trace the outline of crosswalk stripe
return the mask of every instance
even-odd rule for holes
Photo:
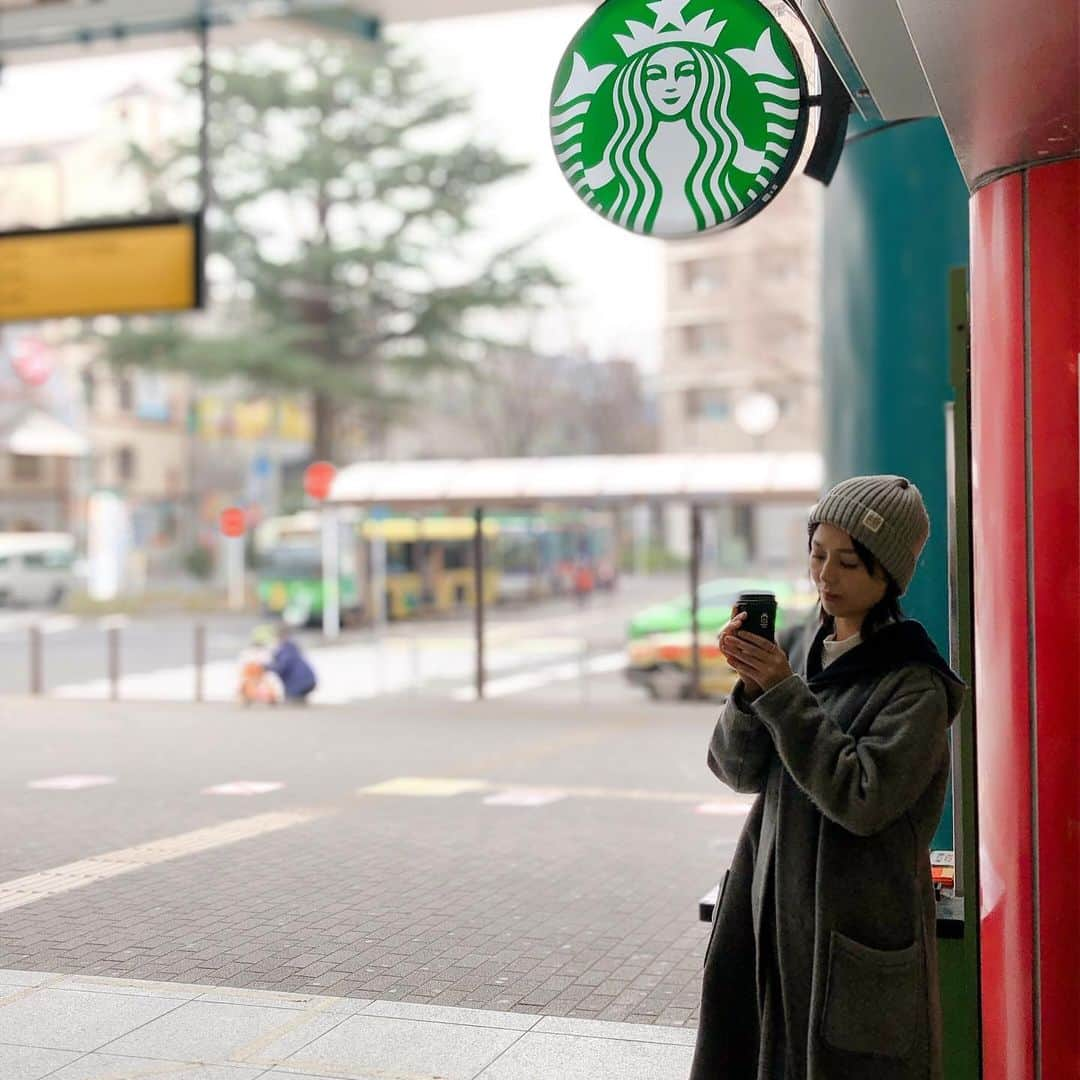
[[[258,815],[110,852],[11,880],[0,884],[0,912],[17,908],[117,876],[185,856],[199,853],[316,820],[336,812],[330,808],[309,808]]]
[[[285,784],[281,782],[239,780],[228,782],[202,789],[201,794],[233,796],[250,796],[270,793],[284,788]]]

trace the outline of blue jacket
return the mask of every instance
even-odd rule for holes
[[[274,652],[267,669],[273,672],[281,679],[287,698],[297,698],[305,696],[313,691],[317,681],[314,671],[294,642],[288,640],[281,643]]]

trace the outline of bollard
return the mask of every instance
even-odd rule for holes
[[[108,668],[110,687],[110,699],[116,702],[119,698],[120,666],[120,627],[110,626],[107,631],[108,655]]]
[[[194,629],[194,657],[195,679],[195,701],[199,703],[203,702],[205,693],[204,680],[204,671],[206,660],[206,626],[199,622]]]
[[[30,694],[40,696],[43,692],[43,636],[40,626],[35,624],[30,627],[29,632],[30,658]]]

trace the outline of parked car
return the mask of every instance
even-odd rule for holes
[[[626,675],[632,683],[644,687],[651,697],[660,700],[677,700],[689,696],[692,680],[691,618],[689,596],[650,606],[632,618],[628,628],[628,660]],[[731,609],[742,591],[772,591],[778,598],[777,628],[781,629],[808,615],[816,599],[808,584],[761,578],[723,578],[704,584],[699,588],[698,635],[702,693],[710,697],[727,697],[738,677],[720,652],[716,634],[731,617]]]
[[[74,582],[75,545],[73,537],[68,533],[0,533],[0,606],[25,605],[33,606],[60,605],[69,593]]]

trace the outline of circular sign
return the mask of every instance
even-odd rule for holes
[[[789,178],[801,152],[807,129],[808,106],[805,76],[797,52],[774,15],[756,0],[608,0],[591,15],[568,48],[557,71],[551,98],[551,133],[559,167],[580,198],[593,210],[632,232],[660,237],[683,237],[743,223],[765,206]]]
[[[752,392],[739,399],[735,406],[734,417],[737,426],[747,434],[755,436],[764,435],[773,430],[779,421],[781,412],[779,403],[773,395],[763,392]]]
[[[51,350],[42,342],[34,338],[24,337],[16,344],[12,360],[12,365],[16,373],[24,384],[35,387],[44,385],[52,375],[54,365]]]
[[[238,507],[229,507],[222,511],[220,517],[220,530],[223,535],[230,538],[242,537],[246,533],[247,520],[245,511]]]
[[[334,479],[336,475],[336,468],[332,463],[324,461],[317,461],[308,466],[304,475],[304,490],[312,498],[318,500],[324,500],[328,497]]]

